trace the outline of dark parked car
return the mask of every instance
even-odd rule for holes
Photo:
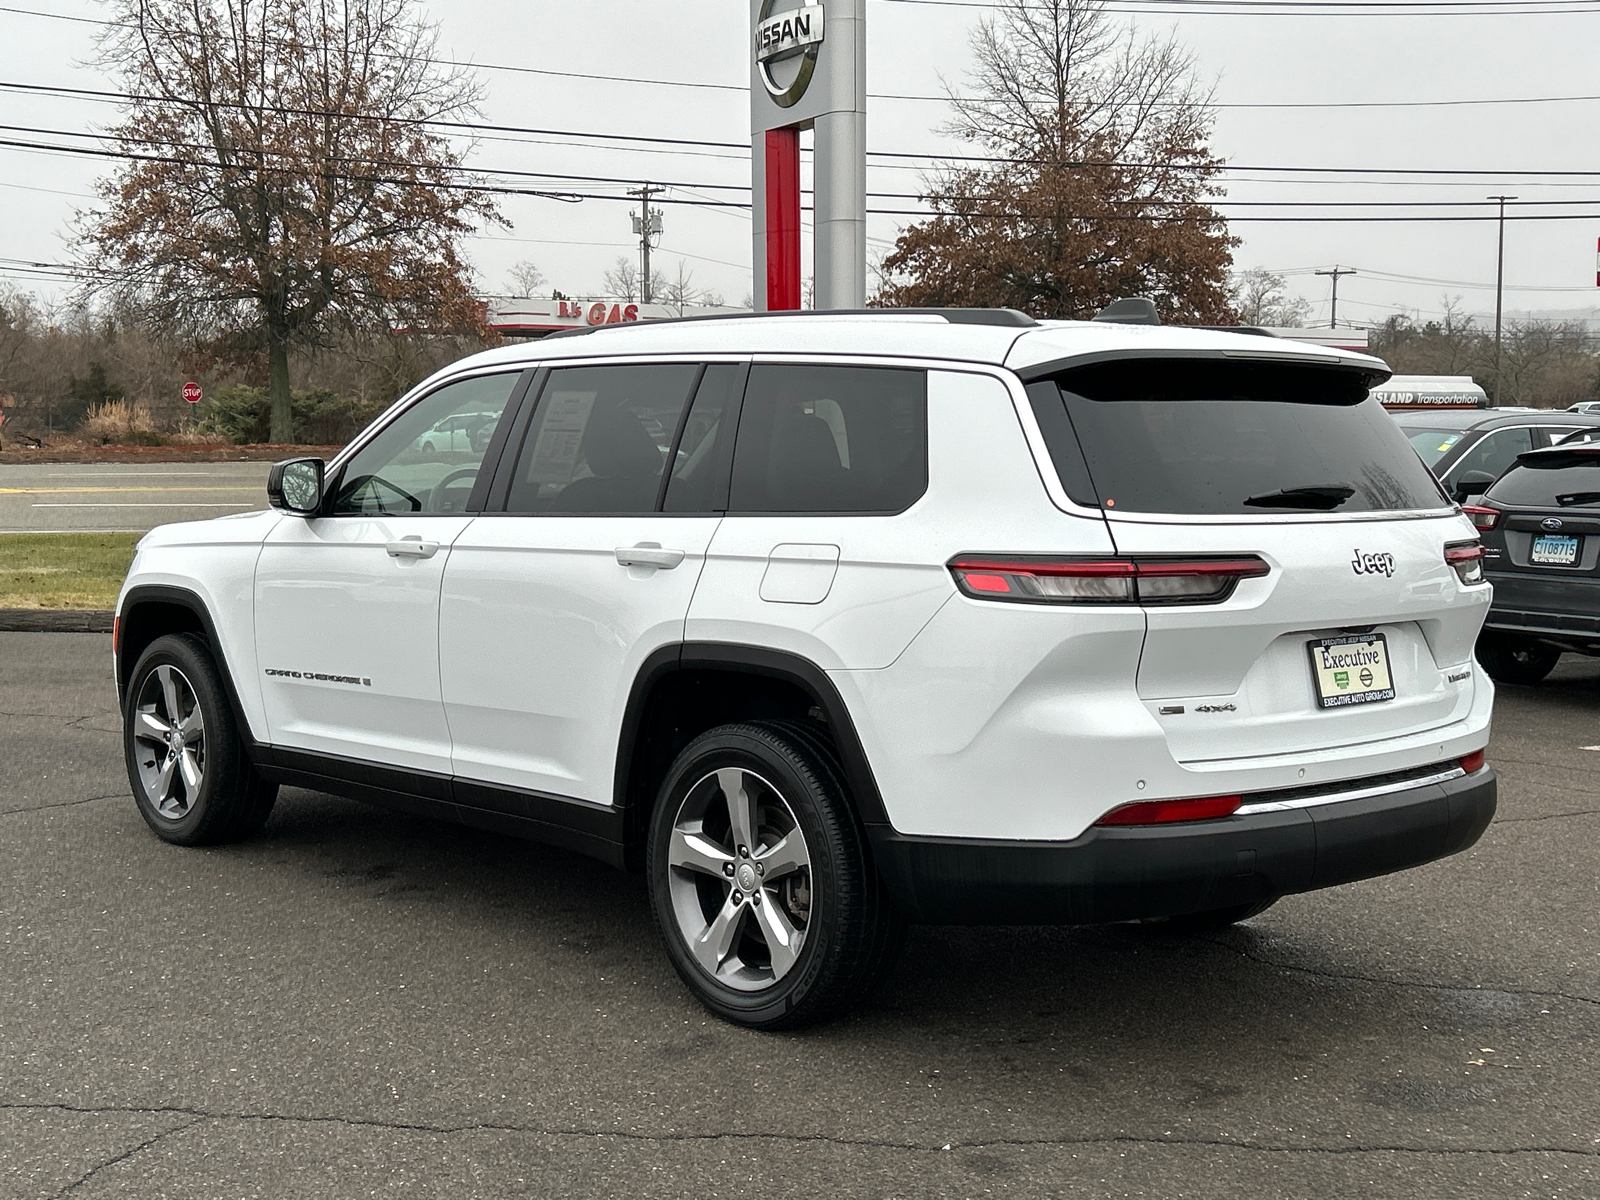
[[[1600,656],[1600,441],[1575,440],[1569,444],[1527,451],[1466,512],[1480,531],[1485,551],[1484,573],[1494,585],[1493,604],[1477,645],[1477,659],[1494,679],[1506,683],[1533,684],[1547,676],[1564,651]]]
[[[1578,430],[1596,428],[1597,415],[1550,410],[1479,410],[1459,409],[1438,411],[1400,411],[1392,415],[1425,462],[1457,501],[1465,500],[1475,482],[1477,493],[1499,476],[1525,451],[1546,447]]]

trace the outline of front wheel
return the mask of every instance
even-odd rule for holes
[[[688,745],[669,769],[653,815],[647,853],[652,906],[674,966],[696,996],[718,1016],[756,1029],[790,1028],[824,1019],[870,993],[890,967],[904,939],[905,925],[876,874],[835,761],[824,743],[781,726],[750,723],[718,727]]]
[[[125,757],[130,782],[141,816],[162,840],[187,846],[238,841],[256,832],[266,820],[276,798],[277,786],[261,780],[248,760],[214,659],[205,641],[191,633],[159,637],[141,654],[130,679],[124,714]]]
[[[1532,685],[1541,682],[1555,667],[1562,653],[1560,649],[1519,635],[1485,631],[1479,637],[1476,648],[1476,657],[1485,670],[1498,683]]]

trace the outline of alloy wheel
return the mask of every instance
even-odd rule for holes
[[[135,705],[133,734],[139,775],[149,805],[159,816],[175,822],[187,816],[199,798],[205,775],[205,724],[198,698],[190,680],[175,666],[164,664],[158,666],[145,678]]]
[[[804,947],[811,916],[812,880],[810,852],[793,811],[778,789],[755,772],[729,766],[707,774],[688,790],[674,820],[667,857],[671,903],[678,930],[695,961],[718,982],[740,991],[755,992],[774,985],[793,969]]]

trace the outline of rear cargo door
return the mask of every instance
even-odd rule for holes
[[[1188,556],[1254,556],[1267,564],[1267,573],[1242,579],[1220,599],[1201,604],[1140,589],[1147,625],[1137,689],[1163,727],[1178,761],[1201,762],[1325,751],[1436,728],[1464,715],[1471,703],[1470,655],[1490,589],[1465,582],[1444,556],[1447,545],[1475,540],[1475,532],[1446,499],[1390,416],[1365,395],[1372,376],[1359,367],[1286,361],[1145,358],[1095,364],[1053,378],[1120,556],[1154,562]]]

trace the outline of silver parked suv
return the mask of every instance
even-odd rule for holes
[[[1484,761],[1493,689],[1472,658],[1489,599],[1476,532],[1367,391],[1389,373],[1375,358],[1221,333],[1114,323],[1037,322],[1007,310],[727,317],[599,330],[486,352],[453,365],[408,394],[331,463],[299,459],[273,469],[270,510],[160,529],[144,538],[119,602],[117,653],[129,772],[141,812],[159,837],[185,845],[241,838],[262,826],[280,784],[299,785],[548,841],[645,874],[669,955],[689,987],[717,1014],[755,1027],[794,1025],[840,1010],[889,973],[908,922],[1083,923],[1142,919],[1198,929],[1245,919],[1283,896],[1418,865],[1472,845],[1494,814],[1496,780]],[[489,414],[488,439],[430,451],[422,436],[457,414]]]

